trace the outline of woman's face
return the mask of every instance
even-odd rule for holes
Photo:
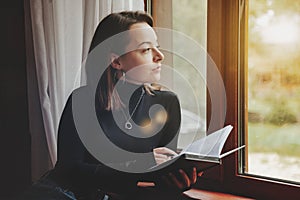
[[[126,74],[126,80],[131,81],[137,83],[151,83],[159,81],[160,77],[161,67],[161,63],[165,57],[162,53],[158,48],[157,36],[152,27],[145,23],[136,23],[131,26],[129,30],[129,35],[130,41],[126,48],[127,53],[119,57],[118,61],[120,70],[124,71]]]

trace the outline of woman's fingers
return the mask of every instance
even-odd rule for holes
[[[170,173],[162,177],[162,182],[163,180],[164,184],[171,188],[176,188],[182,191],[187,189],[191,187],[191,185],[195,184],[197,180],[197,177],[202,175],[202,173],[197,173],[197,171],[196,167],[194,167],[186,171],[182,169],[179,169],[177,173]],[[172,150],[165,147],[161,147],[153,149],[153,153],[157,164],[160,164],[167,161],[171,159],[173,155],[177,155],[177,153]]]
[[[154,152],[154,157],[157,165],[158,164],[162,164],[163,162],[167,162],[166,161],[171,159],[172,158],[164,154],[159,154]]]
[[[157,164],[160,164],[169,160],[172,159],[173,155],[174,156],[178,154],[172,150],[165,147],[161,147],[153,149],[153,152],[155,160]]]
[[[198,172],[197,176],[199,177],[203,175],[204,172],[202,171],[200,172]]]
[[[168,154],[172,155],[176,155],[178,154],[174,151],[168,148],[164,147],[161,147],[153,149],[153,153],[154,152],[158,154],[164,154],[168,155]]]
[[[180,168],[179,172],[181,176],[182,182],[183,180],[184,188],[182,189],[188,188],[192,185],[196,183],[198,175],[197,177],[197,171],[195,167],[194,167],[190,170],[192,171],[187,171],[187,172],[181,169]]]
[[[161,177],[162,179],[162,181],[160,185],[163,186],[165,185],[167,189],[168,188],[174,190],[180,191],[182,192],[188,190],[192,185],[196,183],[198,175],[195,167],[194,167],[189,170],[187,170],[179,169],[177,172],[173,173],[169,173]]]
[[[158,165],[163,163],[170,159],[171,158],[165,157],[167,158],[156,158],[158,157],[155,158],[156,164],[158,164]]]
[[[197,178],[197,174],[195,170],[193,168],[193,172],[191,176],[191,178],[184,170],[180,169],[179,168],[179,172],[178,176],[176,176],[172,173],[169,173],[169,178],[174,185],[174,186],[180,190],[187,190],[185,189],[190,188],[191,185],[195,183]]]
[[[197,177],[197,171],[196,167],[193,167],[190,174],[189,175],[191,183],[192,184],[196,183],[198,175]]]
[[[186,172],[181,169],[179,171],[181,175],[181,177],[184,183],[185,187],[190,187],[191,183],[191,181],[189,177],[186,173]]]
[[[184,183],[180,182],[177,178],[173,173],[169,173],[168,175],[172,182],[175,186],[177,188],[181,190],[183,187],[184,189]]]

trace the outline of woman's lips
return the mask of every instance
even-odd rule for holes
[[[162,67],[158,66],[153,69],[151,70],[154,72],[160,72],[161,70],[161,68]]]

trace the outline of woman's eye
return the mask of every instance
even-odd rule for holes
[[[143,53],[146,53],[151,51],[153,49],[149,48],[144,48],[143,51]]]

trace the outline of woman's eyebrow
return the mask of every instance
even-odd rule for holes
[[[154,45],[153,43],[149,41],[144,41],[146,42],[142,42],[136,47],[139,47],[145,44]],[[157,45],[156,46],[159,44],[156,42]]]

